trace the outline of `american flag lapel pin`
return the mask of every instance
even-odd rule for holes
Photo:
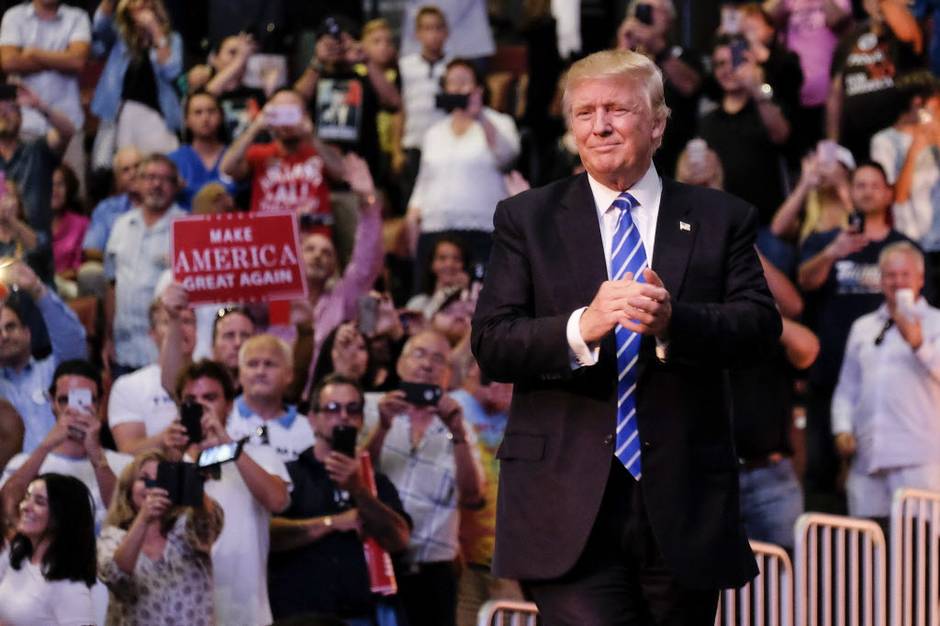
[[[689,223],[682,221],[679,222],[679,227],[681,231],[687,231],[691,232],[691,226]]]

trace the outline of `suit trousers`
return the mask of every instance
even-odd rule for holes
[[[634,479],[614,457],[601,507],[585,548],[572,570],[560,578],[546,581],[523,581],[524,588],[532,595],[546,626],[713,626],[720,591],[684,588],[675,581],[666,566],[649,524],[643,501],[643,483]]]

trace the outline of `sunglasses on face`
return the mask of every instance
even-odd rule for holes
[[[317,406],[315,411],[333,416],[343,413],[350,416],[358,416],[363,414],[363,404],[360,402],[341,403],[337,402],[327,402]]]

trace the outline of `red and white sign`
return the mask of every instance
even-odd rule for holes
[[[299,253],[299,235],[296,214],[284,212],[230,213],[179,218],[172,224],[172,259],[174,280],[185,288],[192,303],[240,302],[286,300],[306,297],[306,283]]]

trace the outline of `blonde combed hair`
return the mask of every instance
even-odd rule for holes
[[[628,50],[604,50],[590,55],[574,63],[568,71],[564,83],[562,103],[565,116],[571,116],[571,94],[578,85],[589,80],[620,79],[631,82],[643,89],[647,96],[654,118],[666,120],[671,112],[665,102],[662,74],[653,61],[643,54]]]
[[[115,21],[120,35],[133,55],[138,56],[144,54],[152,43],[145,34],[140,31],[134,22],[131,14],[133,10],[143,7],[151,10],[162,27],[165,36],[169,36],[171,31],[169,17],[162,0],[119,0],[115,14]]]

